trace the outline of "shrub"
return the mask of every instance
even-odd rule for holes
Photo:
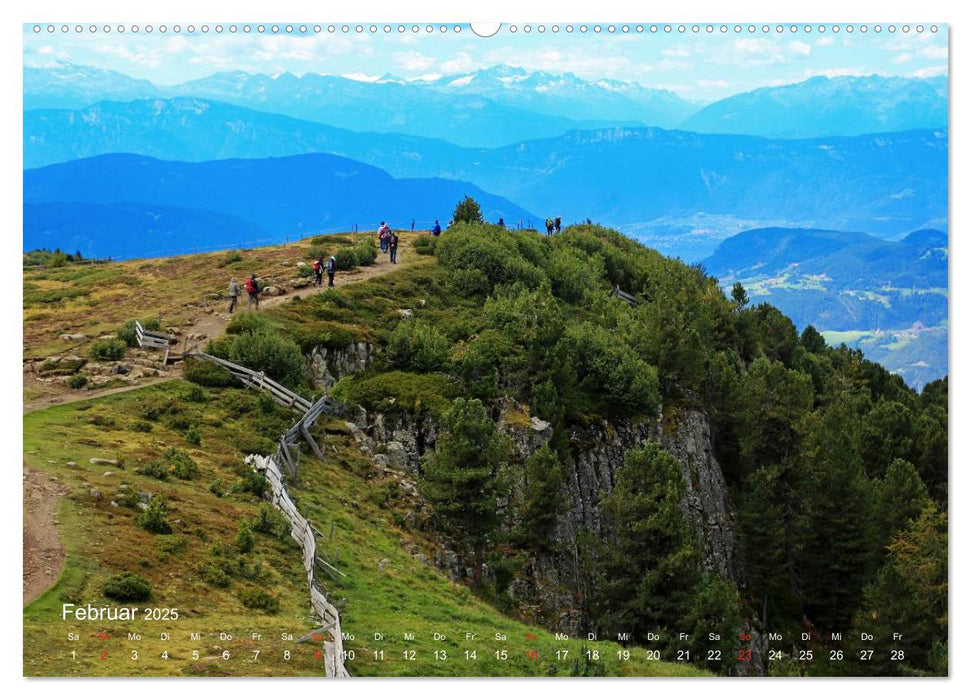
[[[377,252],[373,244],[369,242],[358,245],[339,248],[334,255],[339,270],[347,270],[359,265],[370,265],[377,259]]]
[[[311,266],[307,265],[302,265],[297,267],[297,276],[301,278],[309,278],[313,276],[313,270]]]
[[[202,438],[201,429],[197,426],[191,426],[185,431],[184,438],[188,444],[196,446],[201,445]]]
[[[219,588],[226,588],[230,586],[231,582],[231,578],[218,563],[211,561],[205,564],[200,572],[203,581],[212,586]]]
[[[253,524],[253,530],[259,532],[269,535],[278,539],[284,540],[289,537],[291,530],[290,522],[285,515],[272,505],[265,503],[261,505],[257,519]]]
[[[203,403],[208,402],[210,395],[200,386],[194,385],[189,387],[188,391],[180,397],[185,401],[199,403]]]
[[[260,392],[258,399],[258,405],[262,413],[267,414],[272,414],[276,412],[277,407],[277,403],[272,394],[268,392]]]
[[[148,531],[157,534],[170,534],[173,530],[166,518],[167,512],[164,496],[157,494],[152,497],[147,509],[138,517],[137,522],[139,526]]]
[[[391,336],[387,351],[388,359],[395,368],[420,372],[431,372],[443,370],[450,354],[452,343],[433,326],[417,322],[404,321],[398,324]]]
[[[207,361],[190,357],[185,360],[183,366],[183,378],[198,385],[212,387],[225,387],[234,384],[234,378],[230,372],[223,367]]]
[[[136,468],[135,472],[140,475],[149,476],[161,480],[167,480],[170,471],[168,463],[159,459],[151,461],[140,467]]]
[[[80,389],[87,385],[89,379],[84,374],[79,373],[69,376],[67,382],[67,386],[72,389]]]
[[[239,250],[235,250],[237,251],[232,251],[226,254],[226,256],[222,259],[218,265],[218,267],[225,267],[232,264],[237,262],[241,262],[243,258]]]
[[[164,455],[172,467],[172,471],[177,478],[185,480],[189,480],[195,477],[198,473],[198,467],[196,463],[186,451],[179,448],[169,448]]]
[[[107,597],[120,602],[140,602],[150,600],[151,590],[148,581],[135,573],[124,573],[110,578],[103,588],[103,594]]]
[[[137,421],[132,424],[131,429],[132,431],[145,433],[152,432],[153,428],[152,424],[146,421]]]
[[[124,355],[127,345],[123,340],[115,338],[95,341],[91,346],[89,350],[89,354],[92,359],[106,361],[112,361],[121,359]]]
[[[256,589],[257,590],[247,591],[240,594],[239,598],[244,607],[260,609],[270,614],[274,614],[279,611],[279,601],[264,590]]]
[[[340,380],[332,390],[332,395],[338,400],[354,404],[359,404],[369,411],[377,411],[385,413],[405,413],[420,414],[428,412],[439,413],[448,407],[451,399],[458,395],[459,389],[455,382],[443,374],[415,374],[398,370],[381,374],[358,376],[348,376]]]
[[[255,539],[251,525],[248,521],[244,520],[239,526],[235,540],[236,546],[242,553],[248,553],[252,551],[255,545]]]
[[[217,479],[209,485],[209,492],[216,496],[220,498],[225,495],[226,491],[225,485],[221,479]]]
[[[275,380],[291,387],[297,386],[303,383],[303,358],[299,346],[292,340],[264,330],[242,333],[234,337],[229,347],[229,360],[256,371],[262,371]]]
[[[413,245],[416,252],[421,255],[434,255],[436,244],[438,239],[436,237],[426,234],[417,237],[414,241]]]
[[[238,482],[234,486],[233,491],[250,493],[260,498],[264,496],[268,488],[266,479],[263,474],[247,468],[247,470]]]

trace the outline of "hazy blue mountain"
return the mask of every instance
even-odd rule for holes
[[[826,230],[774,228],[746,231],[723,242],[712,256],[702,262],[707,272],[719,278],[726,290],[738,280],[744,285],[753,304],[768,301],[792,318],[800,329],[811,323],[833,343],[843,342],[864,350],[868,357],[901,374],[915,387],[947,374],[948,270],[948,234],[935,230],[918,230],[898,241],[883,240],[865,234]]]
[[[504,105],[528,109],[535,112],[573,119],[600,120],[672,128],[697,111],[701,105],[681,98],[669,90],[654,89],[632,82],[625,82],[609,79],[585,80],[572,73],[531,72],[519,67],[497,65],[490,68],[463,74],[444,76],[424,84],[442,92],[454,94],[478,94]]]
[[[170,206],[135,203],[96,204],[80,202],[46,202],[38,204],[24,204],[24,250],[59,248],[69,251],[80,250],[87,257],[120,259],[124,258],[157,256],[254,245],[279,241],[279,236],[271,236],[265,229],[237,216]]]
[[[769,137],[796,138],[877,133],[932,128],[946,128],[948,124],[948,82],[946,77],[920,79],[871,75],[867,77],[814,77],[800,83],[759,89],[725,98],[705,107],[683,122],[682,128],[703,133],[727,133],[759,135]]]
[[[122,73],[58,61],[47,67],[41,68],[25,66],[23,76],[23,110],[46,108],[65,108],[72,109],[86,106],[100,100],[112,100],[127,101],[160,95],[159,88],[149,81],[132,78]]]
[[[200,161],[233,158],[261,158],[313,153],[332,153],[378,166],[401,175],[434,175],[467,157],[468,151],[444,141],[404,135],[358,132],[200,98],[181,97],[168,99],[158,98],[125,102],[101,102],[79,109],[46,109],[25,111],[23,132],[24,168],[30,168],[110,153],[136,153],[166,160]],[[436,164],[435,172],[424,170],[423,164],[430,161]]]
[[[91,237],[92,243],[112,255],[113,246],[136,247],[141,255],[164,248],[154,237],[150,219],[137,213],[128,220],[120,213],[111,215],[118,226],[105,227],[86,218],[77,218],[72,231],[66,221],[54,231],[50,216],[38,216],[38,208],[26,205],[49,203],[137,206],[139,211],[164,206],[173,230],[183,231],[182,251],[217,245],[206,225],[198,224],[200,212],[239,219],[246,224],[235,238],[262,232],[278,240],[320,232],[375,227],[383,219],[402,229],[414,218],[423,223],[438,218],[446,223],[456,202],[467,194],[478,199],[485,217],[493,221],[502,215],[509,223],[534,216],[509,201],[485,192],[471,184],[440,179],[394,179],[387,172],[346,158],[320,154],[249,160],[236,159],[195,163],[163,161],[139,155],[112,154],[24,171],[24,237],[34,247],[65,247],[71,245],[59,238]],[[178,220],[176,209],[193,211],[189,221]],[[82,246],[81,253],[92,254]]]
[[[603,121],[570,119],[533,112],[523,108],[501,104],[476,94],[447,94],[416,83],[389,81],[366,82],[328,75],[307,74],[299,77],[289,73],[272,76],[237,71],[217,74],[170,88],[168,94],[197,96],[358,131],[391,132],[446,139],[458,145],[490,147],[564,133],[570,129],[585,128],[623,123],[613,119]]]
[[[865,136],[802,140],[772,140],[746,136],[703,134],[647,128],[619,129],[577,132],[488,151],[462,169],[440,174],[458,179],[471,179],[484,188],[501,194],[536,212],[561,214],[567,222],[590,218],[619,226],[661,218],[686,218],[702,213],[765,221],[783,221],[790,225],[864,231],[887,236],[925,227],[947,227],[947,131],[916,131]]]

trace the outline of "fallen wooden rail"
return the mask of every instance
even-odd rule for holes
[[[142,325],[139,320],[135,319],[135,325],[136,341],[141,348],[146,348],[165,349],[165,354],[163,364],[167,364],[171,344],[174,340],[173,336],[167,334],[146,330]]]
[[[632,306],[637,306],[639,303],[636,297],[620,289],[619,285],[614,287],[611,295],[627,303]]]

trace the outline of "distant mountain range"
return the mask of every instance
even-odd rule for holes
[[[675,93],[634,83],[606,79],[587,80],[570,73],[556,74],[501,65],[478,71],[438,77],[430,80],[405,80],[388,75],[374,80],[356,80],[333,75],[253,74],[240,71],[219,73],[178,85],[162,87],[115,72],[61,62],[47,68],[24,68],[24,109],[80,109],[104,100],[125,101],[148,98],[199,97],[352,130],[442,138],[461,146],[494,147],[532,139],[556,136],[568,131],[620,126],[648,126],[682,129],[704,133],[732,133],[772,137],[801,138],[901,131],[923,128],[947,128],[947,78],[853,77],[815,77],[792,85],[764,88],[722,99],[707,106],[678,97]]]
[[[717,277],[726,289],[741,281],[753,304],[768,301],[793,319],[800,329],[812,324],[831,341],[863,346],[869,354],[916,385],[947,374],[948,266],[948,234],[935,230],[918,230],[897,241],[882,240],[866,234],[827,230],[773,228],[746,231],[725,241],[702,263],[708,273]]]
[[[708,133],[752,134],[776,138],[804,138],[903,131],[912,129],[943,128],[948,125],[948,81],[946,77],[919,79],[871,75],[866,77],[841,76],[833,78],[815,77],[796,84],[764,88],[725,98],[703,108],[680,125],[687,130]]]
[[[703,213],[759,221],[779,221],[808,226],[864,230],[888,237],[926,226],[947,226],[947,131],[929,131],[805,140],[776,140],[734,135],[706,135],[649,128],[624,128],[575,132],[494,149],[461,148],[445,141],[393,134],[365,134],[201,99],[181,98],[98,104],[82,110],[31,110],[24,114],[24,156],[26,165],[37,165],[114,152],[134,152],[169,160],[206,160],[238,157],[255,158],[325,151],[382,168],[398,178],[431,177],[467,181],[542,215],[561,215],[567,222],[591,218],[619,227],[660,217],[683,218]]]
[[[412,216],[424,221],[439,218],[446,223],[456,202],[468,193],[480,203],[484,216],[493,221],[502,216],[511,222],[536,216],[499,197],[491,195],[469,183],[434,179],[394,179],[385,171],[337,156],[320,154],[252,160],[237,159],[194,163],[164,161],[137,155],[112,154],[24,171],[24,249],[40,247],[78,249],[87,256],[97,255],[145,255],[172,250],[170,242],[184,236],[179,247],[182,251],[225,244],[236,245],[244,235],[279,240],[321,232],[376,227],[381,220],[388,220],[398,227],[408,226]],[[169,231],[161,240],[158,232]]]

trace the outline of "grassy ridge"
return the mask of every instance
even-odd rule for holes
[[[24,675],[323,675],[315,644],[297,644],[282,635],[297,637],[312,631],[305,577],[295,543],[257,533],[255,550],[246,555],[236,549],[235,537],[240,521],[257,517],[261,501],[252,494],[230,490],[245,474],[241,456],[255,439],[269,440],[293,419],[282,409],[264,413],[255,394],[235,389],[214,390],[190,400],[190,384],[174,381],[123,394],[33,412],[24,417],[24,461],[58,479],[70,491],[58,509],[58,529],[66,549],[67,563],[57,584],[24,609]],[[555,643],[551,632],[507,619],[436,569],[419,561],[413,553],[434,554],[434,546],[402,523],[415,504],[391,474],[375,472],[339,421],[324,424],[327,464],[303,456],[299,484],[293,491],[303,512],[328,536],[320,540],[321,552],[347,575],[330,584],[330,595],[343,611],[350,670],[354,675],[562,675],[571,673],[573,659],[581,653],[579,642]],[[62,603],[178,608],[180,616],[176,622],[63,622],[60,618]],[[601,643],[584,646],[599,653],[609,675],[693,675],[701,672],[689,666],[646,661],[645,650],[630,649],[630,661],[617,659],[617,644]],[[138,509],[110,504],[126,491],[166,494],[171,535],[153,535],[137,526]],[[186,482],[171,476],[163,481],[135,472],[173,446],[186,450],[199,466],[198,476]],[[131,570],[150,582],[153,594],[147,603],[119,604],[105,598],[101,590],[110,577]],[[279,610],[270,614],[244,606],[245,594],[263,590],[279,603]],[[207,582],[203,573],[208,563],[222,560],[232,572],[226,587]],[[199,426],[203,439],[198,447],[186,443],[185,422]],[[118,460],[118,465],[90,464],[91,457]],[[218,497],[209,487],[218,480],[227,494]],[[388,635],[384,645],[374,644],[375,631]],[[555,649],[568,649],[567,659],[556,662]],[[465,661],[464,650],[476,650],[477,660]],[[493,641],[496,632],[508,635],[502,646]],[[415,642],[404,642],[403,633],[414,632]],[[415,650],[415,660],[405,660],[404,650]],[[504,649],[508,659],[499,661],[494,652]],[[435,631],[447,635],[446,641],[432,639]],[[535,661],[525,656],[529,648],[538,652]],[[446,652],[448,659],[436,660],[434,651]],[[465,642],[465,632],[476,635],[475,643]],[[384,649],[384,660],[375,659],[374,650]]]

